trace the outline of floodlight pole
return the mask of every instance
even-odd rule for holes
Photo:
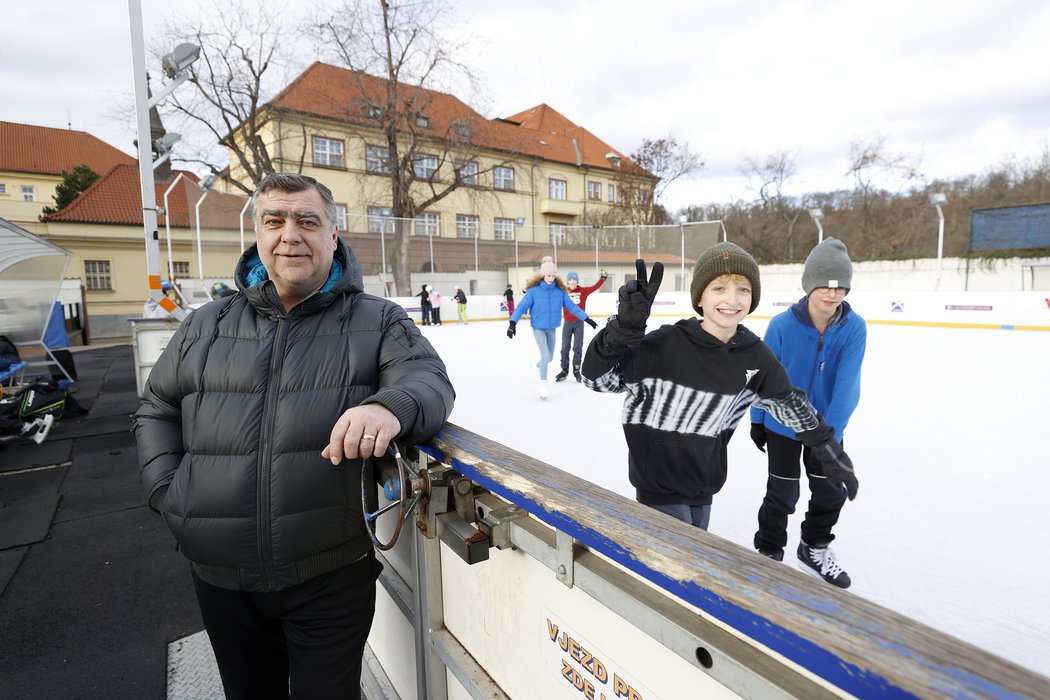
[[[808,210],[811,217],[817,226],[818,230],[818,244],[822,242],[823,238],[823,230],[821,222],[823,215],[822,209],[818,208],[812,208]]]
[[[169,280],[174,286],[175,278],[173,263],[173,257],[171,237],[171,228],[170,223],[171,215],[169,205],[169,196],[179,181],[183,179],[185,173],[180,171],[178,175],[164,192],[164,208],[168,262]]]
[[[680,245],[680,275],[684,285],[685,275],[684,267],[685,253],[685,241],[684,228],[688,220],[688,216],[683,214],[679,218],[681,240]]]
[[[165,71],[172,82],[162,88],[154,98],[150,99],[146,66],[141,0],[128,0],[135,100],[138,161],[146,254],[149,296],[154,301],[171,316],[181,321],[186,317],[186,312],[163,294],[160,276],[161,271],[157,217],[156,188],[154,177],[153,142],[149,124],[149,110],[167,96],[188,77],[186,70],[199,54],[199,48],[188,45],[177,47],[172,57],[172,67],[165,66]],[[177,50],[188,47],[190,55]],[[165,155],[170,158],[170,148]]]
[[[203,194],[197,202],[195,206],[196,227],[197,251],[199,278],[203,288],[203,262],[201,232],[201,224],[200,209],[201,205],[210,192],[210,189],[205,189]]]
[[[941,193],[931,193],[929,196],[929,201],[935,208],[937,212],[939,221],[938,226],[937,272],[937,281],[935,289],[939,288],[941,281],[943,265],[943,241],[945,220],[942,207],[947,203],[947,198],[945,194]]]

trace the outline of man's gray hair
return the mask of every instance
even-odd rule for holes
[[[251,197],[251,204],[253,219],[255,215],[258,197],[269,191],[276,190],[287,193],[294,193],[306,191],[312,188],[318,192],[324,202],[326,214],[333,229],[337,226],[337,209],[333,194],[329,188],[311,176],[295,173],[272,173],[264,178],[257,186]]]

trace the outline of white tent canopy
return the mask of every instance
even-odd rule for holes
[[[24,359],[33,364],[37,361],[47,361],[46,355],[51,355],[42,341],[72,254],[68,251],[45,240],[5,219],[0,218],[0,333],[7,336],[18,345]]]

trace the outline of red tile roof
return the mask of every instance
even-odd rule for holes
[[[398,88],[399,109],[405,112],[404,105],[411,104],[430,120],[427,129],[416,127],[417,132],[440,139],[454,133],[454,121],[470,125],[472,142],[486,148],[563,163],[613,170],[606,153],[616,153],[621,159],[621,167],[637,173],[651,175],[638,168],[624,155],[585,129],[573,123],[547,105],[542,105],[505,119],[489,120],[452,95],[402,84]],[[380,78],[316,61],[266,105],[269,109],[315,116],[357,125],[374,126],[375,122],[365,112],[366,101],[381,107],[386,103],[385,82]]]
[[[139,175],[137,165],[118,165],[101,177],[68,206],[56,213],[46,217],[46,221],[88,223],[119,225],[143,225]],[[200,207],[202,228],[239,230],[241,212],[246,202],[246,197],[211,191]],[[168,197],[172,226],[178,228],[196,228],[196,205],[204,192],[197,186],[198,176],[184,171],[184,177],[178,181]],[[164,207],[164,195],[172,182],[156,183],[156,202],[159,207]],[[164,214],[158,217],[158,226],[165,226]],[[251,229],[251,220],[246,220],[245,227]],[[179,171],[174,171],[173,178],[177,177]]]
[[[118,164],[135,164],[135,158],[85,132],[0,121],[0,170],[60,176],[63,171],[72,171],[76,165],[86,164],[99,174],[105,173]]]

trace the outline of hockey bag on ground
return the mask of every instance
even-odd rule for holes
[[[36,382],[27,386],[21,394],[21,401],[19,409],[19,418],[30,421],[45,415],[52,415],[55,420],[60,420],[64,413],[67,397],[67,393],[65,389],[60,388],[56,385],[42,382]]]

